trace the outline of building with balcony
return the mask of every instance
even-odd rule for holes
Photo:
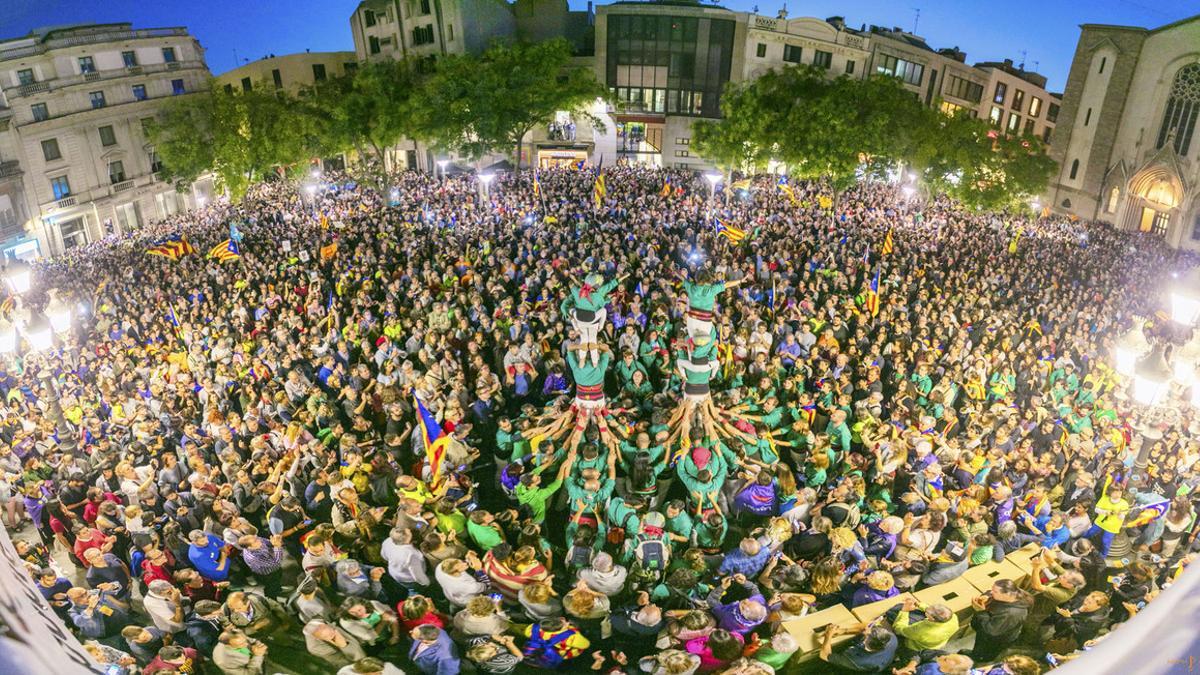
[[[1174,246],[1200,251],[1200,40],[1200,15],[1156,28],[1083,24],[1063,97],[1058,126],[1052,141],[1051,154],[1059,163],[1059,173],[1051,185],[1050,202],[1056,211],[1109,222],[1123,229],[1155,233]]]
[[[985,88],[986,98],[979,103],[978,114],[1006,133],[1028,135],[1039,138],[1049,144],[1061,106],[1062,96],[1046,91],[1046,78],[1040,74],[1015,67],[1011,59],[1000,62],[985,62],[975,64],[975,68],[988,74],[989,80]]]
[[[415,58],[435,58],[440,55],[456,53],[476,53],[485,49],[494,39],[515,37],[516,22],[511,5],[501,0],[363,0],[349,19],[356,52],[360,60]]]
[[[281,90],[294,94],[303,89],[318,85],[325,80],[352,73],[358,66],[357,53],[348,51],[330,52],[304,52],[280,56],[272,55],[246,64],[216,76],[213,86],[222,87],[227,91],[249,91],[255,88],[266,88],[270,90]]]
[[[183,28],[134,29],[129,23],[38,29],[26,36],[0,42],[0,251],[9,256],[51,255],[93,241],[109,233],[127,231],[185,208],[200,193],[184,196],[156,177],[160,162],[146,132],[148,124],[164,101],[208,88],[209,73],[200,44]],[[212,190],[210,184],[196,189]]]

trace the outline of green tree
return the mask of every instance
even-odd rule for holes
[[[422,75],[412,62],[387,60],[362,64],[355,73],[333,79],[303,93],[301,101],[317,133],[313,143],[319,154],[327,155],[353,150],[358,154],[365,177],[379,190],[383,191],[396,164],[395,147],[402,139],[418,137],[420,128],[415,119],[415,101],[421,90]]]
[[[196,95],[174,101],[163,108],[150,127],[150,137],[163,163],[165,178],[182,190],[208,170],[214,173],[220,186],[229,191],[234,200],[240,199],[249,185],[277,167],[288,168],[312,157],[312,141],[315,131],[313,120],[296,100],[284,93],[261,87],[248,92],[229,93],[217,87]]]
[[[571,64],[571,46],[563,39],[535,43],[496,44],[480,55],[449,55],[438,60],[434,74],[425,83],[417,102],[414,118],[419,128],[418,135],[431,141],[440,148],[477,160],[492,152],[511,152],[515,162],[520,164],[523,137],[535,127],[550,120],[556,111],[569,110],[586,117],[591,124],[602,129],[603,125],[599,119],[587,112],[586,106],[606,94],[589,69]]]

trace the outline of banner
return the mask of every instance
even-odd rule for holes
[[[102,671],[76,638],[60,620],[38,590],[23,561],[17,556],[6,528],[0,527],[0,620],[7,630],[0,634],[0,672],[51,673],[58,675],[93,675]]]

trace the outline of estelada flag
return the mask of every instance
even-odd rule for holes
[[[319,256],[321,260],[326,260],[335,257],[338,249],[337,242],[333,242],[319,249]]]
[[[421,434],[424,447],[431,474],[430,485],[431,489],[436,492],[442,481],[441,471],[445,456],[445,447],[449,441],[449,436],[445,433],[433,414],[428,410],[420,399],[414,394],[419,425],[417,432]]]

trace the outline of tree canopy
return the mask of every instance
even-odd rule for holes
[[[490,153],[511,153],[519,166],[522,138],[536,126],[549,121],[557,110],[571,110],[589,117],[593,125],[603,129],[602,121],[587,114],[586,106],[606,93],[589,69],[572,65],[570,44],[562,39],[535,43],[497,43],[480,55],[450,55],[440,59],[432,76],[424,85],[416,109],[418,135],[433,142],[437,147],[476,160]]]
[[[992,208],[1011,206],[1043,190],[1055,168],[1037,138],[1003,136],[983,122],[961,114],[951,116],[924,105],[896,79],[880,76],[861,79],[826,77],[825,71],[805,65],[769,71],[761,77],[729,89],[722,97],[723,120],[697,122],[693,147],[724,169],[748,172],[763,170],[772,159],[787,166],[788,173],[799,178],[829,181],[836,193],[850,185],[861,171],[880,174],[901,164],[917,174],[924,189],[948,194],[970,205]]]

